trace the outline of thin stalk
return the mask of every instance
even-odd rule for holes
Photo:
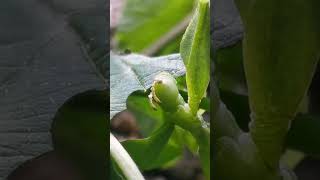
[[[195,138],[199,146],[199,150],[200,160],[202,165],[203,171],[206,176],[206,179],[210,180],[210,132],[208,128],[206,128],[200,127],[197,132],[193,133],[193,135]]]
[[[144,180],[144,178],[136,165],[131,158],[127,152],[122,146],[118,140],[114,137],[112,133],[110,133],[110,153],[112,157],[115,161],[119,167],[126,178],[128,180]]]

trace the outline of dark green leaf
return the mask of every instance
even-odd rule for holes
[[[88,63],[89,53],[86,48],[82,49],[86,44],[77,32],[69,25],[70,21],[69,17],[76,12],[79,14],[83,14],[82,18],[86,18],[87,10],[94,14],[91,19],[93,21],[106,18],[108,13],[95,14],[108,8],[104,0],[95,0],[91,1],[83,0],[45,0],[41,1],[33,0],[24,1],[16,0],[2,0],[0,8],[0,70],[0,132],[0,179],[4,179],[12,170],[25,161],[41,154],[52,150],[51,136],[49,132],[54,115],[59,107],[68,99],[77,94],[92,89],[106,89],[106,83],[97,76],[98,72],[95,68]],[[83,23],[83,27],[90,24]],[[98,5],[103,3],[103,7]],[[95,28],[99,29],[99,27],[90,27]],[[106,29],[106,26],[101,25]]]
[[[110,174],[109,176],[111,180],[124,180],[123,176],[118,168],[116,164],[113,160],[110,160],[109,166],[110,166],[109,170]]]
[[[148,97],[147,93],[139,92],[137,92],[130,95],[127,100],[127,106],[128,110],[134,114],[135,118],[138,123],[139,131],[142,135],[143,137],[147,137],[155,130],[159,128],[164,121],[163,116],[163,111],[160,107],[156,110],[150,105],[150,101]]]

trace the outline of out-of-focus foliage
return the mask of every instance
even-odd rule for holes
[[[195,2],[194,0],[148,0],[128,0],[125,7],[117,29],[116,38],[119,42],[119,49],[129,49],[134,52],[140,52],[151,45],[157,41],[163,36],[174,28],[190,14],[194,8]],[[173,38],[171,42],[162,48],[162,53],[167,53],[178,52],[182,33],[185,32],[182,30],[179,36]]]

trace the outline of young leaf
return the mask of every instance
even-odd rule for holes
[[[178,156],[181,152],[181,148],[171,144],[167,144],[171,135],[174,130],[174,126],[171,122],[166,122],[156,131],[152,135],[147,138],[143,139],[139,139],[129,140],[122,142],[122,144],[136,163],[140,169],[145,170],[149,170],[158,167],[169,161],[173,158]]]
[[[185,33],[181,42],[180,51],[184,63],[186,67],[186,78],[189,97],[188,102],[192,112],[196,114],[201,100],[204,96],[206,92],[209,83],[210,77],[210,17],[209,0],[199,0],[198,6],[195,12],[194,16],[189,25]]]

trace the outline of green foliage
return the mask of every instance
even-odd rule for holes
[[[155,111],[154,107],[150,106],[150,100],[145,93],[141,92],[137,92],[130,95],[127,100],[127,106],[128,110],[134,114],[138,123],[139,129],[143,136],[144,137],[152,136],[152,133],[161,127],[161,126],[166,120],[164,110],[160,107],[157,106],[157,108]],[[172,160],[179,159],[185,145],[193,152],[196,152],[198,147],[194,139],[190,133],[177,126],[176,126],[168,142],[170,144],[179,148],[179,156],[174,157]],[[158,167],[166,166],[165,163]]]
[[[121,177],[125,177],[125,179],[130,180],[144,180],[144,178],[136,165],[130,156],[120,143],[113,135],[114,134],[110,133],[110,147],[111,163],[113,164],[113,168],[111,171],[115,170],[114,171],[116,172],[112,172],[112,176],[118,174],[120,178]]]
[[[110,108],[111,118],[117,113],[125,109],[127,105],[139,118],[153,120],[154,122],[145,127],[153,127],[148,130],[142,130],[146,137],[142,139],[127,140],[121,143],[141,170],[148,170],[162,167],[166,167],[177,159],[181,157],[185,145],[194,153],[199,153],[202,166],[207,179],[210,179],[210,134],[208,122],[203,119],[202,114],[203,111],[199,111],[200,104],[207,109],[209,104],[206,99],[201,103],[204,97],[209,83],[210,73],[210,38],[209,31],[210,29],[209,0],[200,0],[194,16],[187,30],[181,43],[180,53],[184,60],[178,55],[163,56],[158,58],[150,58],[143,56],[134,54],[124,55],[116,55],[111,53],[110,71],[111,77],[111,106]],[[179,87],[174,77],[186,74],[187,96],[189,100],[189,104],[187,104],[180,93],[185,90],[185,86],[184,79],[179,78]],[[148,108],[145,104],[147,99],[139,98],[137,91],[147,91],[151,86],[151,92],[149,96],[151,102]],[[191,1],[186,2],[170,1],[171,8],[178,4],[180,6]],[[152,10],[153,5],[162,2],[155,2],[148,10]],[[140,104],[141,108],[135,106],[132,104]],[[121,171],[126,171],[124,167],[120,167]],[[147,36],[144,28],[144,35],[139,37]],[[146,2],[145,6],[151,5]],[[151,110],[156,111],[160,111],[152,113]],[[135,38],[130,37],[131,40]]]
[[[253,115],[253,121],[250,132],[263,158],[271,168],[277,168],[279,159],[282,151],[282,145],[290,122],[294,117],[298,110],[299,105],[305,95],[311,81],[318,60],[320,56],[320,43],[318,39],[320,38],[319,27],[317,19],[317,14],[314,7],[320,4],[314,1],[307,2],[303,1],[287,1],[279,3],[276,1],[261,1],[251,2],[253,8],[248,13],[248,15],[243,15],[243,19],[246,30],[246,35],[243,41],[244,59],[244,64],[248,85],[251,108]],[[291,3],[289,9],[287,3]],[[296,14],[299,10],[299,16]]]
[[[122,143],[125,148],[141,170],[153,169],[160,166],[169,161],[174,157],[181,153],[179,148],[171,144],[167,144],[168,141],[174,129],[173,123],[166,123],[163,125],[149,137],[145,139],[128,140]]]
[[[143,137],[147,137],[153,132],[161,126],[164,121],[163,112],[162,108],[158,108],[156,112],[152,106],[150,106],[150,101],[145,92],[138,91],[134,93],[133,93],[128,97],[127,102],[127,108],[134,116],[137,122],[138,127],[139,131]]]
[[[185,33],[181,42],[180,51],[182,57],[187,70],[186,77],[188,92],[189,97],[188,102],[191,109],[192,113],[196,114],[196,109],[197,111],[202,98],[204,97],[210,80],[210,17],[209,0],[200,0],[196,11]]]
[[[124,12],[120,21],[120,24],[117,30],[117,38],[119,41],[120,48],[125,49],[129,49],[135,52],[140,52],[162,37],[163,35],[167,33],[186,17],[187,14],[191,13],[194,5],[194,1],[192,0],[184,1],[186,0],[174,0],[176,1],[168,0],[131,0],[127,2]],[[180,37],[179,39],[173,41],[170,45],[165,47],[163,53],[167,51],[169,47],[174,50],[178,49],[180,41]]]
[[[308,89],[318,60],[320,56],[319,25],[316,20],[320,14],[313,8],[320,4],[316,1],[285,1],[281,2],[275,1],[263,1],[237,0],[237,4],[246,30],[243,42],[243,53],[239,51],[242,47],[238,45],[229,49],[217,51],[217,69],[218,79],[221,84],[221,89],[240,94],[248,94],[242,89],[241,93],[231,87],[244,87],[241,63],[237,61],[242,59],[241,54],[243,54],[244,69],[246,76],[251,113],[251,122],[248,134],[241,131],[238,127],[236,120],[220,99],[218,89],[214,89],[216,95],[212,99],[214,104],[212,114],[214,121],[214,132],[216,150],[214,154],[215,158],[213,163],[217,166],[214,177],[218,179],[257,179],[263,177],[263,179],[296,179],[293,172],[280,163],[280,159],[291,122],[299,110],[299,106]],[[318,126],[313,120],[298,115],[293,123],[287,139],[288,145],[307,152],[311,149],[317,149],[316,145],[310,146],[309,142],[293,141],[294,136],[298,141],[308,126],[312,130],[311,125]],[[237,122],[245,124],[249,121],[248,110],[237,108],[231,106],[235,111]],[[231,69],[237,67],[233,73],[226,73],[228,69],[223,69],[227,66]],[[236,103],[230,98],[223,98],[230,105]],[[232,173],[225,171],[226,167],[232,169]],[[229,80],[228,84],[222,82],[223,78]],[[249,107],[249,103],[242,101],[247,107]],[[304,135],[314,134],[315,130]],[[297,119],[305,119],[303,123]],[[305,142],[307,148],[302,148]]]

